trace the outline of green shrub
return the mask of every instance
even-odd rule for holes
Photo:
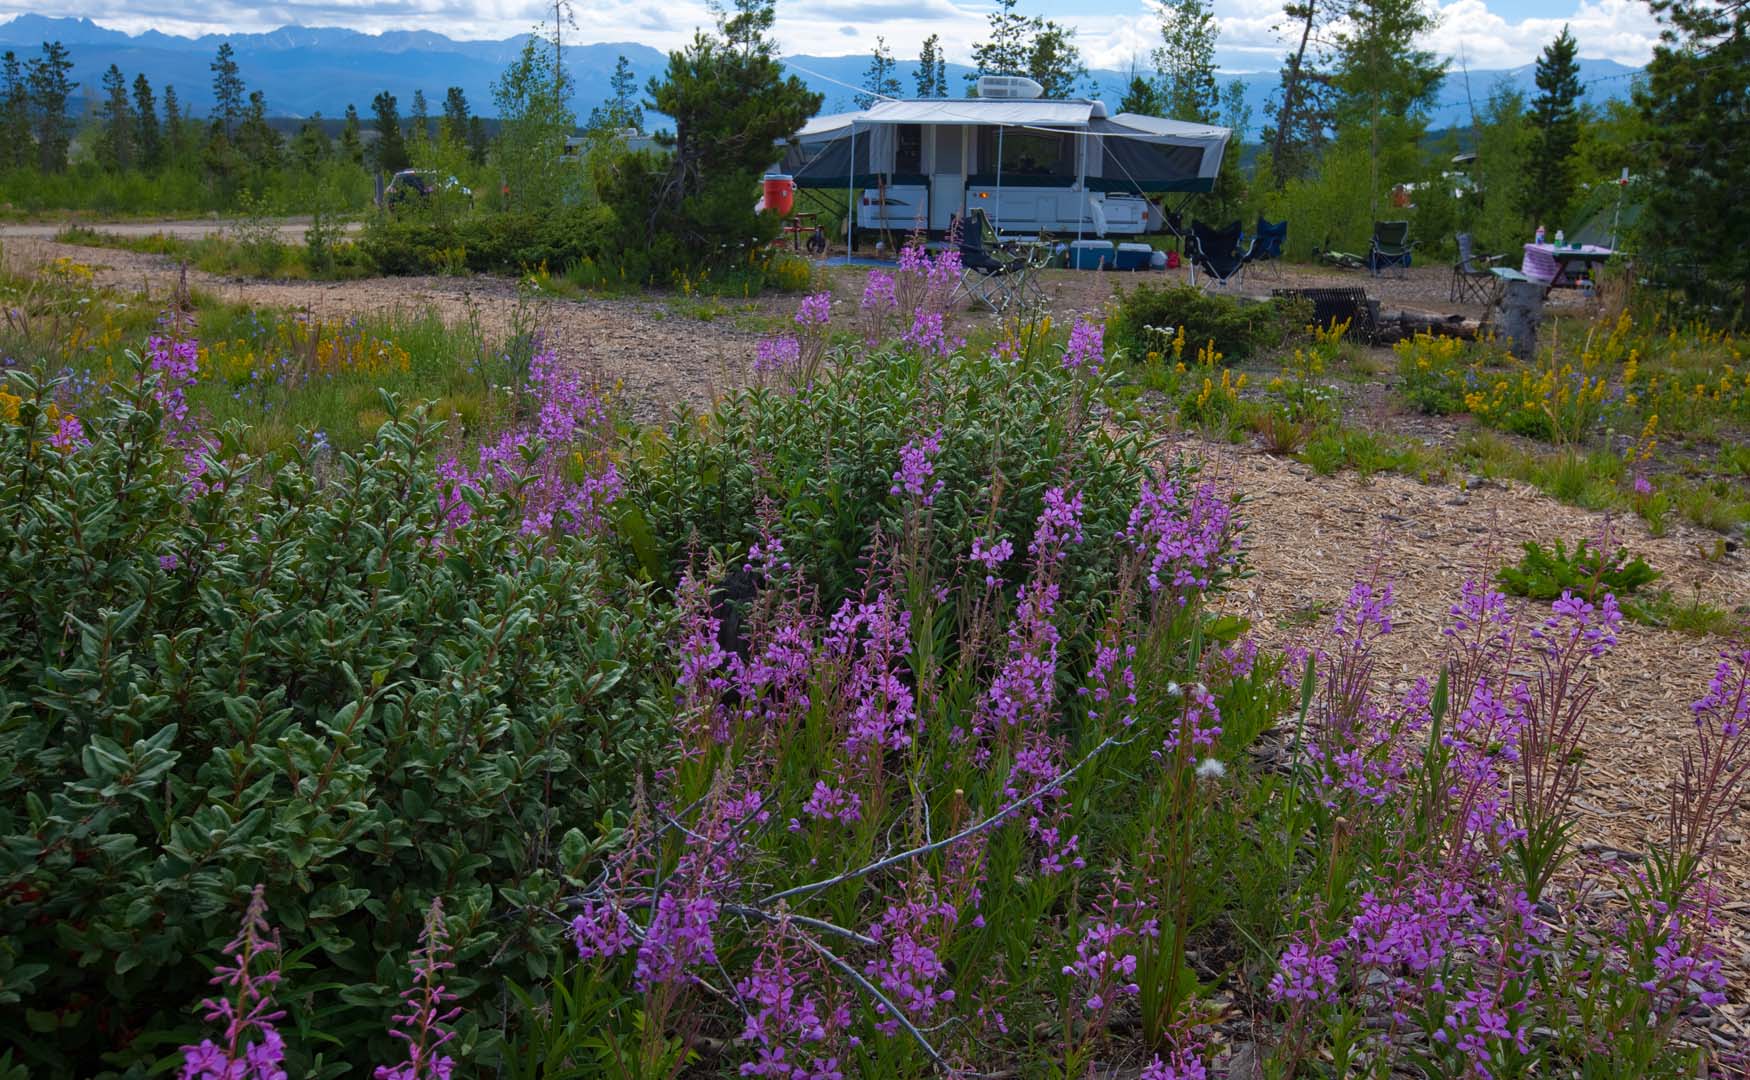
[[[1623,547],[1611,552],[1589,547],[1585,539],[1578,541],[1571,554],[1558,538],[1552,551],[1533,541],[1524,542],[1524,555],[1518,564],[1503,567],[1496,576],[1509,593],[1537,600],[1553,600],[1567,591],[1596,604],[1607,593],[1614,595],[1629,610],[1626,600],[1662,575],[1638,556],[1631,556]]]
[[[600,572],[588,540],[524,538],[515,498],[483,496],[470,526],[444,541],[438,425],[385,395],[386,424],[359,455],[288,454],[248,460],[237,427],[225,433],[198,495],[181,482],[184,454],[166,442],[161,408],[140,388],[81,418],[90,445],[74,454],[48,450],[47,386],[15,374],[17,420],[0,430],[0,814],[0,1002],[0,1035],[38,1075],[93,1076],[106,1069],[141,1070],[201,1031],[195,1004],[253,886],[260,882],[289,946],[278,998],[293,1005],[295,1076],[326,1043],[326,1074],[360,1075],[395,1051],[384,1032],[429,900],[443,895],[461,948],[453,985],[483,1026],[498,1018],[502,981],[544,978],[561,928],[533,911],[558,903],[567,877],[613,836],[639,764],[655,758],[665,730],[650,721],[658,623],[642,592]]]
[[[1117,310],[1109,322],[1109,343],[1133,363],[1146,363],[1150,352],[1165,354],[1166,334],[1183,327],[1187,352],[1193,352],[1213,341],[1216,351],[1231,360],[1244,360],[1263,348],[1280,342],[1290,333],[1301,328],[1300,306],[1278,302],[1243,303],[1227,297],[1212,295],[1190,285],[1142,285],[1120,292]]]
[[[710,546],[744,547],[759,541],[763,508],[788,551],[811,553],[808,564],[825,610],[862,591],[869,550],[899,535],[907,504],[890,496],[903,447],[943,430],[943,444],[932,465],[947,493],[931,507],[931,559],[937,580],[949,580],[976,538],[1010,537],[1017,550],[1006,570],[1016,575],[1025,569],[1021,550],[1042,507],[1043,493],[1073,473],[1085,502],[1084,518],[1092,577],[1063,583],[1066,603],[1081,613],[1110,578],[1123,529],[1151,453],[1133,427],[1092,423],[1087,409],[1065,408],[1079,394],[1077,374],[1047,355],[1010,363],[981,352],[942,358],[870,352],[799,393],[755,388],[730,395],[707,417],[681,419],[667,436],[653,435],[625,472],[627,516],[620,524],[641,574],[671,584],[695,552]]]

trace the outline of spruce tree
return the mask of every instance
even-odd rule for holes
[[[359,116],[355,106],[347,104],[340,141],[340,155],[356,165],[363,165],[365,156]]]
[[[470,116],[470,106],[461,87],[453,86],[447,89],[439,125],[440,141],[449,146],[458,147],[466,146]]]
[[[392,174],[407,168],[409,161],[406,145],[403,135],[396,96],[382,90],[373,99],[372,106],[374,115],[373,126],[378,136],[372,148],[372,157],[375,168],[381,173]]]
[[[1427,50],[1416,48],[1415,41],[1435,29],[1437,17],[1425,8],[1425,0],[1347,0],[1342,27],[1335,35],[1336,64],[1333,74],[1333,117],[1337,130],[1355,133],[1366,139],[1369,164],[1369,215],[1378,218],[1383,184],[1419,167],[1418,140],[1426,128],[1427,112],[1444,77],[1446,65]]]
[[[430,116],[425,96],[422,89],[416,89],[413,96],[409,121],[409,135],[410,153],[415,152],[430,140]]]
[[[65,171],[72,130],[72,121],[66,108],[72,93],[78,84],[69,77],[73,66],[65,46],[58,41],[43,43],[41,56],[27,62],[25,80],[36,145],[39,170],[52,175]]]
[[[113,172],[123,172],[134,166],[134,152],[135,120],[128,94],[128,87],[125,77],[117,65],[111,64],[102,77],[103,100],[100,116],[100,132],[96,146],[97,157],[103,167]]]
[[[1644,82],[1636,90],[1636,100],[1647,122],[1643,163],[1645,202],[1636,249],[1659,282],[1679,289],[1714,321],[1750,325],[1750,168],[1750,18],[1750,4],[1718,4],[1705,0],[1654,0],[1653,8],[1664,25]]]
[[[174,166],[185,163],[189,146],[185,120],[181,112],[178,98],[173,84],[166,84],[163,97],[163,127],[164,159],[166,164]]]
[[[1532,122],[1536,135],[1536,149],[1528,164],[1525,193],[1525,208],[1533,220],[1547,224],[1551,230],[1563,227],[1575,188],[1574,155],[1580,132],[1579,100],[1582,93],[1576,56],[1578,45],[1565,24],[1560,35],[1544,49],[1536,65],[1535,78],[1539,93],[1531,105]]]
[[[245,89],[231,43],[225,40],[219,47],[210,68],[213,75],[213,90],[215,102],[213,116],[227,140],[232,138],[243,115],[245,107]]]
[[[160,169],[164,163],[164,150],[154,94],[145,73],[139,73],[133,83],[134,139],[138,161],[142,168],[152,172]]]
[[[0,155],[0,169],[13,169],[30,167],[33,163],[31,151],[32,141],[29,91],[21,62],[15,52],[8,50],[0,60]]]
[[[628,128],[641,133],[644,128],[643,111],[637,100],[638,94],[636,78],[626,57],[620,54],[610,80],[610,97],[604,104],[593,109],[585,127],[593,131],[620,131]]]
[[[942,52],[939,34],[932,34],[922,42],[917,69],[914,73],[914,83],[918,98],[942,98],[948,96],[945,74],[945,58]]]

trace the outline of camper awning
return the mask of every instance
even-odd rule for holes
[[[894,171],[896,131],[909,125],[1062,131],[1088,141],[1083,178],[1089,191],[1151,193],[1212,191],[1231,132],[1226,128],[1129,113],[1106,118],[1103,107],[1092,101],[977,99],[886,100],[865,111],[816,117],[801,129],[780,166],[804,188],[872,187],[879,183],[924,183],[925,177],[900,175]],[[968,162],[968,175],[986,173],[983,163]]]

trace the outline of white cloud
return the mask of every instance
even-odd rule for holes
[[[290,23],[312,26],[345,26],[364,32],[429,28],[456,38],[501,38],[524,32],[550,15],[551,4],[536,0],[227,0],[192,7],[169,0],[72,0],[55,13],[86,16],[114,29],[188,34],[269,30]],[[1581,57],[1602,57],[1637,66],[1649,59],[1658,29],[1642,0],[1578,0],[1568,17],[1516,17],[1513,0],[1430,0],[1438,6],[1442,24],[1426,45],[1474,68],[1507,68],[1529,63],[1566,22],[1579,41]],[[784,52],[842,55],[858,35],[866,48],[881,34],[896,54],[910,59],[925,36],[939,33],[950,59],[964,61],[984,35],[989,2],[968,0],[780,0],[776,33]],[[635,41],[664,49],[682,44],[714,19],[704,0],[581,0],[576,5],[578,41]],[[1145,61],[1160,38],[1153,6],[1135,7],[1132,0],[1104,0],[1112,9],[1056,18],[1074,28],[1086,61],[1095,68],[1127,69],[1133,57]],[[1286,49],[1280,0],[1215,0],[1222,67],[1229,72],[1272,70]],[[0,0],[0,18],[34,9],[19,0]]]

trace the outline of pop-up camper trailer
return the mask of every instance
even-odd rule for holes
[[[1004,234],[1140,234],[1160,227],[1160,212],[1147,197],[1164,193],[1198,193],[1212,190],[1230,133],[1228,129],[1127,113],[1110,116],[1099,101],[1041,99],[1037,82],[998,75],[981,79],[976,99],[883,100],[867,110],[816,117],[801,130],[781,168],[802,188],[861,190],[855,222],[858,228],[941,233],[970,209],[979,207]]]

